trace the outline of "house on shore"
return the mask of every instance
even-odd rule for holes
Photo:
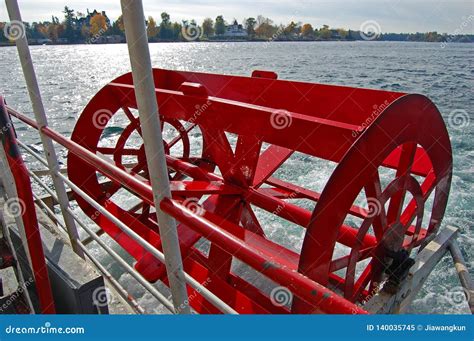
[[[248,37],[248,35],[247,30],[244,29],[242,24],[239,24],[237,20],[234,20],[233,24],[226,26],[226,31],[223,36],[225,37],[240,38],[244,38]]]

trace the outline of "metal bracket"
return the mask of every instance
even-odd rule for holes
[[[415,258],[414,264],[410,269],[404,282],[400,285],[398,290],[393,294],[383,289],[377,293],[368,301],[364,307],[368,311],[375,314],[404,313],[410,305],[416,295],[431,272],[448,250],[451,243],[457,237],[458,229],[450,226],[444,229],[429,243],[421,250]]]

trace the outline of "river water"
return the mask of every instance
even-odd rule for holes
[[[474,44],[449,44],[445,46],[433,43],[372,42],[271,43],[190,43],[150,44],[153,67],[249,76],[254,69],[274,70],[283,79],[420,93],[426,95],[438,106],[447,124],[454,152],[454,174],[449,204],[444,223],[460,227],[459,242],[467,259],[472,273],[474,259],[472,222],[474,201],[472,196],[474,145],[472,124],[474,117],[472,104],[474,100]],[[81,111],[93,95],[109,81],[130,70],[126,44],[114,45],[34,46],[31,50],[50,124],[56,130],[66,135],[70,134]],[[464,301],[450,258],[445,257],[428,280],[412,306],[411,313],[468,313],[468,308]],[[15,47],[0,48],[0,92],[11,106],[22,112],[32,113]],[[321,177],[327,179],[333,167],[329,166],[308,167],[304,160],[296,158],[289,161],[288,179],[297,179],[314,173],[314,177],[309,176],[315,188],[322,183]],[[301,246],[301,232],[285,229],[280,221],[268,221],[268,233],[271,237],[296,250]],[[149,313],[161,311],[154,300],[137,285],[132,285],[128,275],[120,275],[118,267],[109,268],[136,297]],[[39,149],[37,134],[18,123],[16,129],[20,138]],[[99,250],[94,250],[98,257],[104,257]],[[59,151],[60,158],[64,159],[66,153]]]

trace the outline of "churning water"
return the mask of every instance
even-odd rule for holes
[[[154,67],[183,70],[241,75],[250,75],[253,69],[273,70],[279,74],[280,79],[296,80],[426,94],[439,107],[448,126],[454,153],[454,174],[449,204],[443,225],[451,224],[460,228],[459,242],[468,260],[468,265],[472,273],[474,259],[472,222],[474,217],[472,211],[474,204],[472,193],[474,152],[472,104],[474,99],[473,85],[474,73],[474,46],[470,44],[449,44],[443,47],[434,43],[348,42],[272,43],[191,43],[151,44],[150,49]],[[55,130],[69,136],[84,106],[99,89],[112,79],[130,70],[126,44],[116,45],[38,46],[31,48],[50,124]],[[445,257],[436,268],[417,297],[410,310],[415,313],[468,313],[450,257]],[[0,48],[0,92],[6,99],[8,104],[20,111],[30,114],[31,109],[15,48]],[[321,188],[333,169],[333,165],[313,164],[308,162],[303,155],[295,155],[286,164],[287,168],[278,175],[287,180],[304,179],[306,185],[312,188]],[[264,225],[269,237],[295,250],[301,247],[302,231],[286,228],[281,221],[268,217]],[[153,298],[131,280],[129,276],[121,274],[118,268],[108,267],[150,313],[162,311]],[[17,122],[16,128],[19,138],[41,150],[36,132]],[[109,259],[96,248],[93,252],[107,263]],[[33,168],[38,166],[32,159],[26,158]],[[59,156],[64,162],[66,154],[61,150]]]

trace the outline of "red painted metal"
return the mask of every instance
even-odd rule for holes
[[[241,313],[363,313],[359,306],[386,276],[384,272],[394,253],[415,248],[437,232],[443,216],[450,187],[452,160],[449,138],[442,118],[435,106],[425,96],[383,91],[278,80],[276,73],[255,70],[251,78],[154,69],[154,79],[165,139],[164,143],[173,199],[162,203],[161,208],[179,220],[178,231],[185,270],[200,281],[210,280],[209,289]],[[114,80],[97,93],[81,114],[70,140],[47,128],[42,128],[43,132],[69,149],[68,172],[70,178],[117,217],[158,248],[161,244],[153,209],[152,193],[147,177],[146,163],[136,111],[137,107],[131,73]],[[80,208],[137,260],[136,267],[149,281],[167,281],[163,265],[83,200],[77,198]],[[335,167],[323,190],[318,192],[308,187],[304,180],[298,183],[280,179],[277,174],[296,153],[305,155],[306,160],[322,159],[332,163]],[[271,296],[237,274],[232,264],[236,258],[293,292],[293,302],[286,306],[275,305]],[[267,237],[268,227],[262,219],[263,211],[306,229],[301,252],[295,252]],[[216,309],[197,292],[189,286],[190,303],[197,312],[216,313]],[[113,145],[102,145],[112,123],[123,127]],[[132,203],[126,207],[115,198],[125,188]],[[13,111],[13,115],[34,126],[34,122]],[[429,221],[423,222],[423,211],[432,211]],[[102,185],[102,175],[113,182],[109,185]],[[208,244],[207,250],[202,249],[204,239]]]
[[[40,310],[42,314],[55,314],[55,307],[51,289],[45,257],[44,255],[40,229],[35,212],[35,208],[29,175],[16,142],[16,137],[11,124],[3,98],[0,95],[0,135],[3,149],[4,148],[10,170],[14,175],[17,194],[18,206],[18,212],[21,216],[27,241],[28,251],[30,255],[31,268],[34,278],[34,284],[39,298]]]

